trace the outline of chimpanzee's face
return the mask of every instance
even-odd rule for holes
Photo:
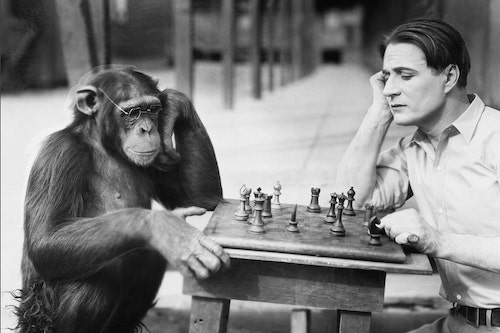
[[[156,96],[144,95],[132,98],[118,103],[119,108],[115,109],[117,121],[119,125],[121,143],[123,151],[129,160],[135,164],[141,166],[148,166],[154,161],[161,149],[161,140],[158,128],[158,119],[159,115],[162,110],[162,105],[160,101]]]

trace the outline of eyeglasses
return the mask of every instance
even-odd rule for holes
[[[101,89],[99,89],[108,100],[123,113],[132,120],[136,120],[140,118],[141,114],[145,113],[147,114],[148,113],[152,115],[158,115],[159,113],[162,109],[162,105],[160,104],[156,104],[145,107],[147,108],[137,107],[133,107],[129,109],[126,111],[118,105]]]

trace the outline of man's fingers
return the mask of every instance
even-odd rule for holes
[[[394,238],[395,242],[402,245],[408,243],[408,236],[411,235],[407,232],[402,232]]]

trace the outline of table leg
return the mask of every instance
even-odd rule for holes
[[[311,311],[308,309],[293,309],[291,315],[291,333],[310,333],[311,317]]]
[[[360,312],[348,311],[338,310],[339,320],[339,333],[370,333],[371,312]]]
[[[229,311],[230,299],[219,299],[194,296],[193,295],[192,300],[189,333],[226,333]]]

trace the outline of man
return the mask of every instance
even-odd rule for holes
[[[388,236],[400,244],[408,244],[408,235],[415,234],[420,240],[410,244],[423,253],[435,258],[442,282],[440,294],[454,305],[449,315],[413,332],[500,332],[500,111],[485,106],[478,95],[467,95],[466,86],[470,63],[468,52],[461,36],[453,27],[441,21],[421,19],[404,24],[393,31],[386,39],[382,49],[383,69],[372,76],[373,102],[340,164],[337,179],[339,188],[356,187],[358,205],[370,202],[380,209],[401,207],[410,196],[415,197],[418,210],[404,209],[386,216],[381,224]],[[399,125],[418,127],[414,134],[401,139],[391,148],[381,153],[381,145],[392,121]]]

